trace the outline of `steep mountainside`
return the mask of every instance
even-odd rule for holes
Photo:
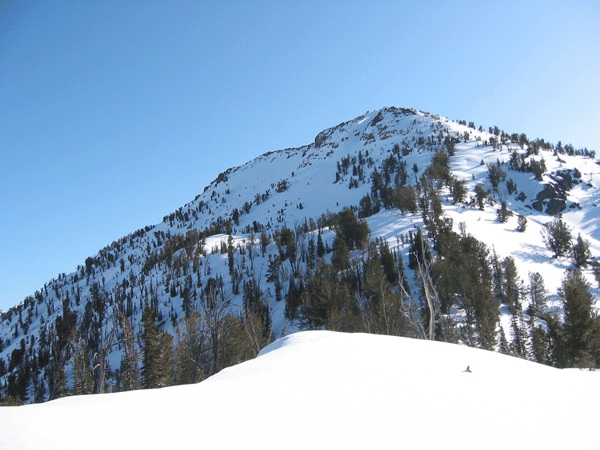
[[[233,363],[252,357],[272,339],[301,329],[326,328],[431,337],[433,330],[421,325],[434,310],[436,338],[504,351],[559,366],[561,358],[535,356],[535,328],[544,331],[545,353],[550,352],[552,323],[547,313],[560,322],[563,303],[556,294],[566,269],[574,267],[569,251],[555,257],[543,238],[544,225],[561,216],[574,238],[579,234],[593,255],[600,254],[600,231],[597,225],[597,166],[594,152],[527,138],[526,134],[507,134],[496,127],[488,129],[409,109],[391,107],[369,113],[321,132],[310,145],[266,153],[241,166],[224,171],[192,201],[153,226],[145,227],[105,247],[70,274],[61,274],[0,318],[0,397],[40,402],[70,393],[101,392],[197,381]],[[472,255],[481,284],[490,283],[488,304],[481,306],[473,299],[473,280],[452,284],[447,270],[467,269]],[[428,311],[426,294],[417,276],[424,263],[431,264],[432,286],[439,292],[438,307]],[[537,305],[531,294],[531,273],[543,276],[543,304]],[[374,288],[373,254],[386,274],[384,287]],[[585,279],[594,284],[594,265],[580,264]],[[514,265],[518,273],[513,280],[516,298],[511,301],[508,274]],[[394,315],[383,306],[392,297]],[[388,252],[393,262],[384,262]],[[534,302],[537,310],[526,310]]]

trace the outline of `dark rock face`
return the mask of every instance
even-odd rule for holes
[[[544,189],[537,194],[536,199],[532,204],[533,208],[540,212],[544,211],[548,214],[553,216],[558,214],[565,210],[567,206],[567,194],[574,186],[580,182],[578,175],[570,170],[561,170],[549,175],[552,180],[544,186]]]
[[[546,213],[553,216],[558,214],[563,211],[566,207],[566,199],[553,198],[552,197],[546,206]]]

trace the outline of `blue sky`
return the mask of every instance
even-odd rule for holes
[[[59,273],[70,273],[102,247],[139,228],[160,222],[163,217],[194,198],[219,173],[268,151],[307,144],[321,130],[382,106],[410,107],[502,129],[600,151],[600,4],[596,1],[563,2],[541,1],[372,2],[272,1],[185,2],[85,1],[19,2],[7,0],[0,3],[0,310],[17,304]]]

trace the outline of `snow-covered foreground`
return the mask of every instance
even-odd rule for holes
[[[133,392],[67,398],[47,403],[0,409],[0,448],[15,449],[152,448],[448,448],[465,449],[522,448],[564,449],[600,448],[596,410],[600,397],[600,373],[594,372],[556,369],[499,354],[457,345],[374,335],[310,331],[287,336],[267,347],[256,359],[225,370],[200,384]],[[464,372],[468,365],[472,373]]]

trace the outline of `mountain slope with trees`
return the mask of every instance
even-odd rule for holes
[[[596,313],[600,267],[594,258],[600,251],[595,177],[598,173],[594,152],[513,133],[404,108],[389,107],[363,115],[319,133],[310,145],[266,153],[246,164],[221,173],[196,199],[165,217],[160,224],[145,227],[106,246],[71,273],[60,275],[0,317],[0,394],[5,404],[46,401],[73,394],[112,392],[198,382],[231,365],[252,358],[273,339],[301,330],[318,329],[395,335],[468,344],[560,367],[575,366],[596,367],[600,362],[600,329]]]

